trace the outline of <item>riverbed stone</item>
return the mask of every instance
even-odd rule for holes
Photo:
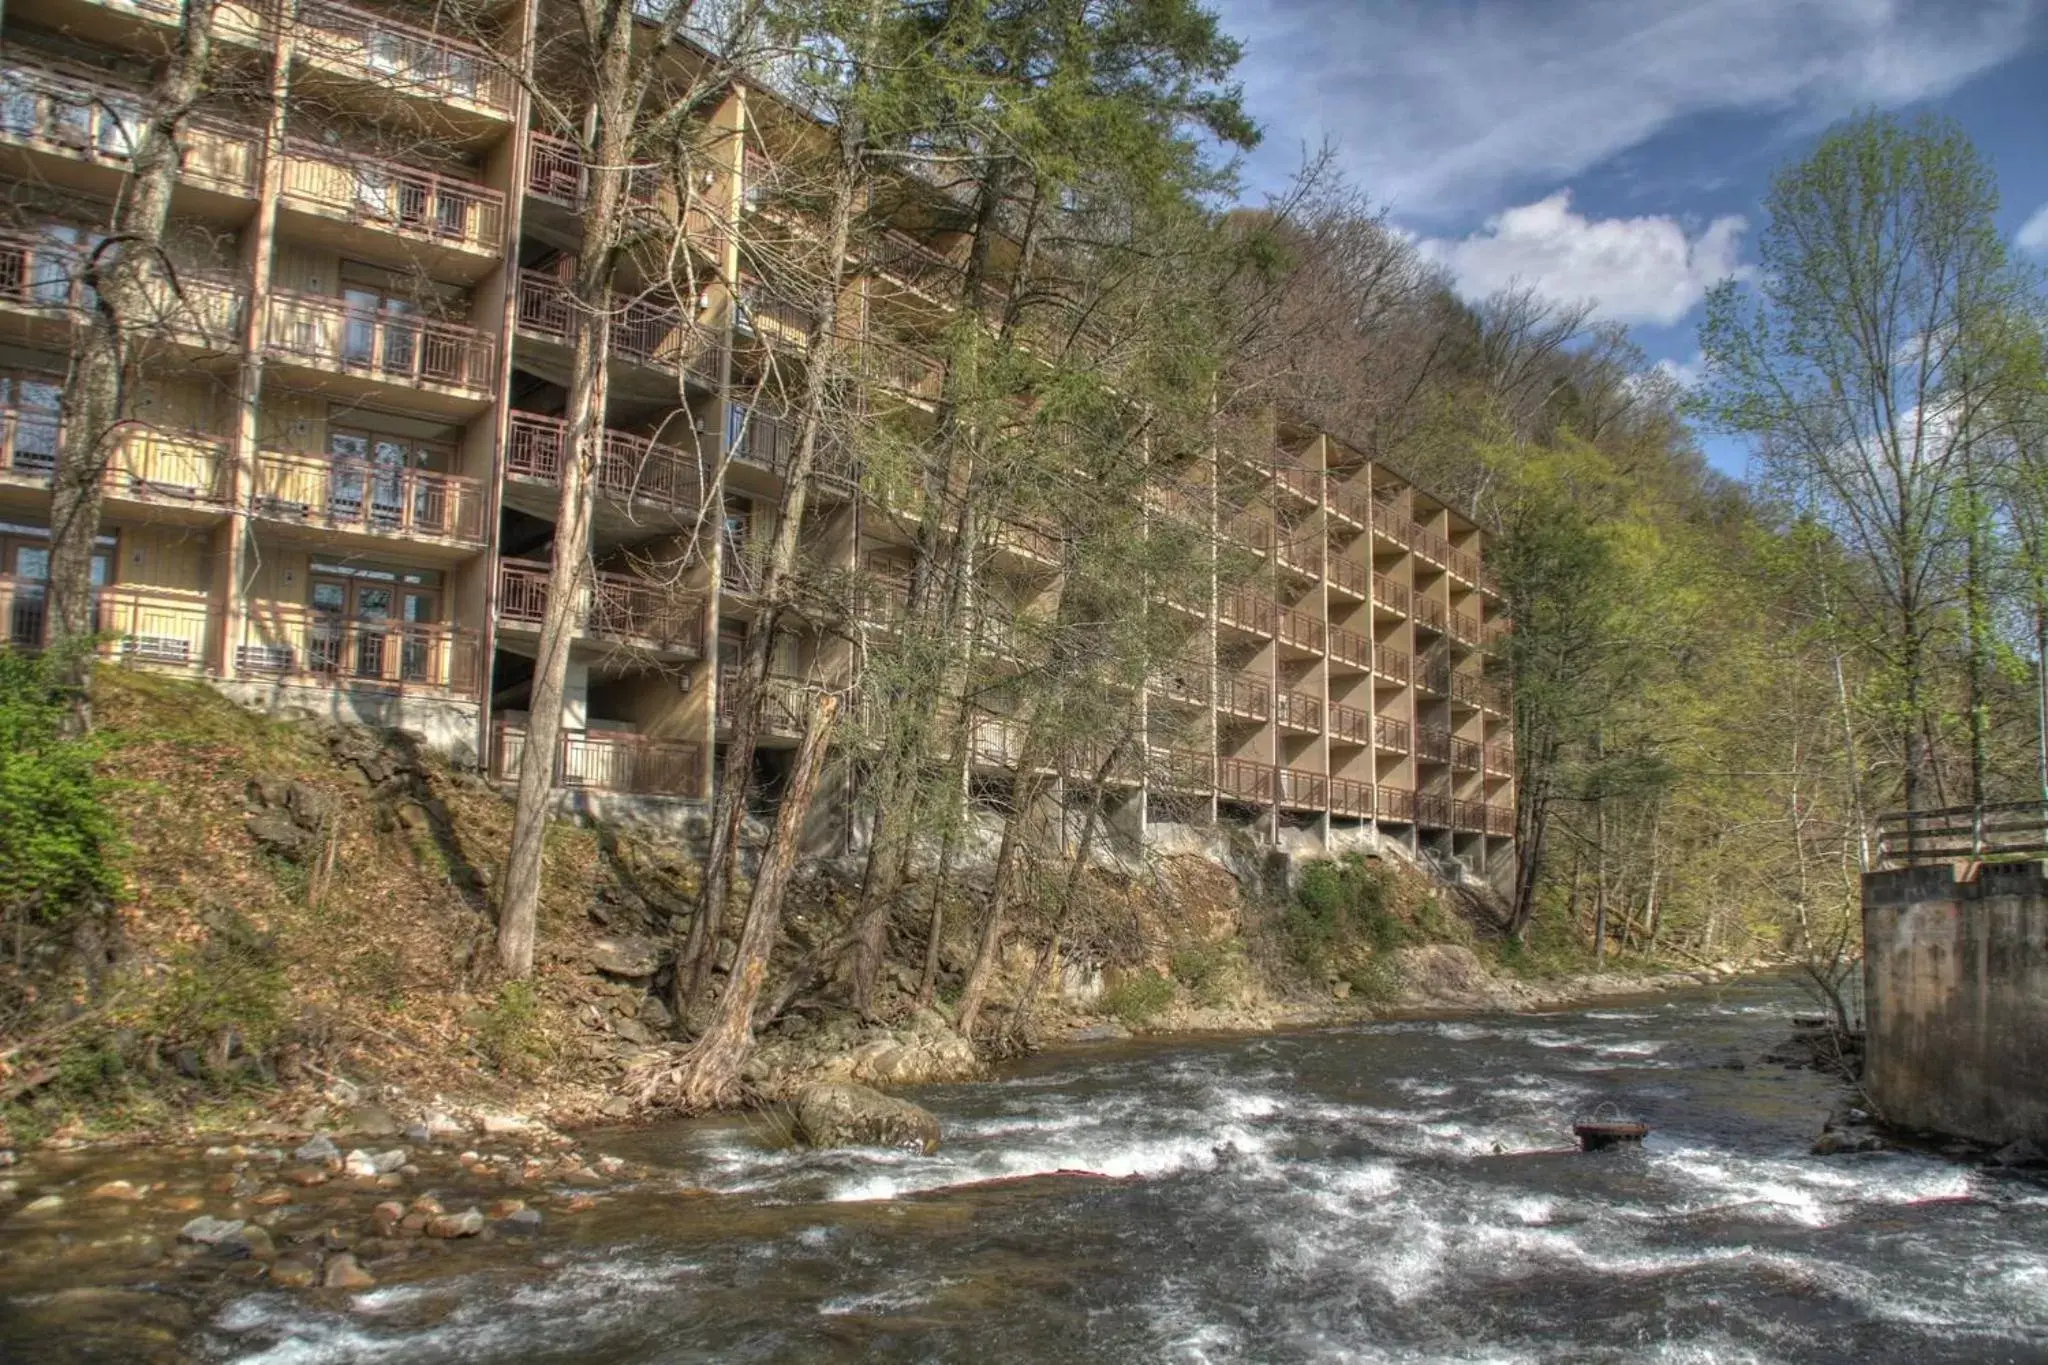
[[[353,1254],[341,1253],[331,1258],[326,1264],[321,1281],[326,1288],[349,1290],[366,1289],[375,1286],[376,1280],[368,1271],[364,1270]]]
[[[444,1240],[476,1236],[484,1229],[485,1221],[482,1211],[472,1207],[456,1214],[444,1214],[431,1218],[424,1229],[428,1236]]]
[[[37,1198],[25,1205],[21,1211],[22,1215],[41,1215],[53,1213],[61,1209],[65,1202],[61,1195],[49,1194]]]
[[[130,1182],[121,1178],[104,1182],[90,1190],[90,1197],[97,1199],[125,1202],[135,1202],[141,1200],[145,1195]]]
[[[805,1086],[797,1093],[794,1103],[797,1136],[807,1145],[818,1148],[877,1146],[914,1150],[930,1156],[939,1149],[941,1138],[938,1120],[927,1111],[911,1103],[861,1085],[820,1083]]]
[[[341,1160],[342,1154],[340,1150],[330,1137],[323,1133],[317,1135],[292,1152],[294,1160],[305,1163],[315,1163]]]
[[[220,1219],[205,1214],[190,1220],[180,1228],[179,1236],[182,1241],[205,1246],[219,1246],[231,1239],[239,1236],[246,1224],[241,1220]]]
[[[282,1258],[273,1264],[270,1273],[270,1283],[282,1288],[306,1288],[315,1283],[319,1273],[318,1260],[296,1255]]]

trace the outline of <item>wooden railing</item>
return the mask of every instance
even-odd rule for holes
[[[1374,650],[1373,642],[1363,634],[1341,627],[1330,627],[1328,634],[1328,655],[1333,660],[1363,670],[1371,670]]]
[[[293,139],[286,144],[283,168],[282,199],[345,218],[471,250],[496,252],[502,244],[505,202],[500,192],[476,183],[372,156]]]
[[[1282,728],[1314,733],[1322,730],[1322,704],[1319,699],[1297,692],[1284,690],[1277,693],[1275,701],[1275,719]]]
[[[1333,814],[1362,818],[1372,817],[1375,812],[1375,786],[1369,782],[1333,776],[1329,781],[1329,808]]]
[[[1411,613],[1412,593],[1408,586],[1394,581],[1383,574],[1375,573],[1372,579],[1374,605],[1383,605],[1404,615]]]
[[[684,450],[607,428],[595,475],[597,492],[620,501],[647,500],[692,513],[702,505],[702,488],[698,460]],[[511,474],[559,485],[568,425],[562,419],[514,410],[509,421],[506,470]]]
[[[1374,740],[1376,748],[1399,753],[1411,753],[1411,728],[1408,722],[1390,717],[1381,716],[1375,718]]]
[[[1328,809],[1328,776],[1308,770],[1282,767],[1275,772],[1279,804],[1294,808],[1320,811]]]
[[[253,603],[241,624],[235,664],[241,673],[313,678],[340,684],[364,683],[396,689],[415,689],[473,696],[479,683],[479,642],[476,632],[443,625],[380,619],[358,619],[309,609],[296,603]]]
[[[1267,682],[1245,674],[1223,674],[1216,681],[1216,709],[1228,715],[1264,721],[1271,716],[1271,688]]]
[[[1982,861],[2002,861],[2041,857],[2048,852],[2048,802],[2031,801],[1952,807],[1916,812],[1894,811],[1877,817],[1879,867],[1890,868]]]
[[[0,99],[0,136],[62,155],[120,165],[129,161],[142,134],[145,101],[138,91],[76,79],[34,66],[0,64],[0,80],[7,87]],[[254,135],[200,115],[185,119],[179,127],[180,177],[189,182],[233,194],[253,195],[257,181],[258,142]]]
[[[420,316],[351,308],[342,298],[280,291],[272,295],[266,322],[266,344],[272,351],[405,385],[432,384],[478,392],[489,391],[495,379],[495,339],[469,326]]]
[[[1374,717],[1367,711],[1340,703],[1333,703],[1330,708],[1330,736],[1333,741],[1367,746],[1372,742]]]
[[[703,642],[703,604],[692,595],[676,593],[665,586],[625,574],[599,570],[592,577],[589,598],[581,617],[583,633],[643,644],[678,652],[701,653]],[[537,629],[546,617],[551,567],[543,561],[503,559],[499,569],[499,619]]]
[[[480,47],[396,20],[387,14],[370,12],[328,0],[311,0],[298,9],[298,52],[312,60],[376,81],[410,87],[432,97],[460,99],[504,115],[511,111],[515,86],[513,72],[506,62]]]
[[[1276,614],[1278,639],[1284,644],[1315,653],[1322,653],[1325,647],[1326,635],[1324,622],[1308,612],[1287,608],[1279,608]]]
[[[384,466],[365,461],[262,450],[255,457],[249,507],[254,516],[406,538],[430,538],[476,545],[483,543],[486,502],[482,485],[473,479],[419,469]]]
[[[690,797],[700,795],[701,751],[696,743],[649,738],[630,731],[564,729],[560,735],[552,782],[557,787],[637,795]],[[525,749],[527,729],[500,721],[496,724],[491,769],[495,781],[516,781]]]

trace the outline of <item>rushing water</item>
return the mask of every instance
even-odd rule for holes
[[[929,1089],[916,1097],[940,1115],[948,1140],[940,1156],[773,1151],[746,1124],[692,1124],[616,1136],[602,1145],[708,1194],[646,1189],[486,1270],[385,1286],[347,1298],[249,1292],[211,1309],[197,1349],[211,1358],[254,1362],[1117,1361],[2048,1361],[2048,1190],[1915,1154],[1810,1157],[1806,1147],[1839,1091],[1820,1077],[1758,1062],[1799,1000],[1784,986],[1746,986],[1571,1013],[1397,1022],[1279,1037],[1114,1045],[1044,1057],[991,1084]],[[1656,1125],[1643,1150],[1565,1154],[1570,1116],[1610,1100]],[[1065,1168],[1131,1178],[1112,1182],[1051,1175]]]

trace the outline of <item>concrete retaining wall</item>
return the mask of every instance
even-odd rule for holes
[[[2048,878],[2041,863],[1988,865],[1965,881],[1951,865],[1871,873],[1862,881],[1868,1040],[1864,1087],[1888,1123],[2000,1144],[2024,1138],[2048,1141]]]

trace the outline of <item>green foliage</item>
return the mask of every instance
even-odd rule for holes
[[[1302,966],[1314,973],[1337,969],[1363,949],[1376,953],[1392,951],[1407,941],[1408,929],[1391,908],[1392,875],[1353,853],[1337,860],[1318,860],[1305,865],[1294,900],[1284,911],[1280,922],[1291,951]]]
[[[539,995],[529,980],[504,981],[491,1003],[472,1017],[477,1046],[491,1065],[509,1076],[520,1078],[532,1077],[551,1054]]]
[[[279,1036],[289,1018],[290,986],[274,941],[229,910],[215,914],[205,941],[176,954],[154,995],[148,1020],[150,1034],[173,1045],[210,1046],[230,1033],[239,1036],[243,1047],[251,1053],[265,1051]]]
[[[1137,970],[1125,974],[1104,993],[1103,1007],[1126,1024],[1135,1027],[1142,1026],[1169,1007],[1176,996],[1175,979],[1146,970]]]
[[[99,741],[68,739],[62,731],[69,706],[57,683],[58,666],[53,658],[0,649],[0,916],[44,924],[60,923],[91,902],[112,897],[118,890],[119,829],[107,806],[107,785],[95,768],[103,749]]]
[[[1170,975],[1174,981],[1188,988],[1200,1004],[1213,1008],[1229,1004],[1244,986],[1246,969],[1241,943],[1234,939],[1187,946],[1175,952],[1170,959]]]

